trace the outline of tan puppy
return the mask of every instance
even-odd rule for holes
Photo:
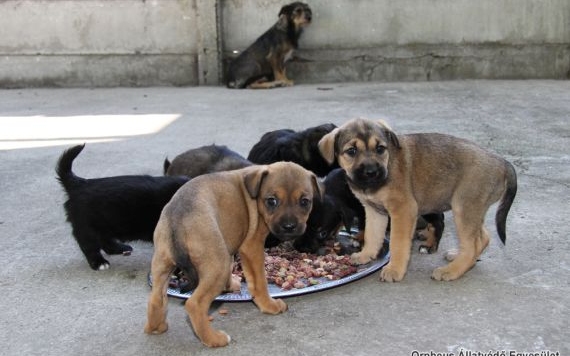
[[[222,331],[212,328],[208,319],[208,311],[212,301],[222,292],[232,287],[231,268],[234,254],[239,252],[249,291],[255,303],[263,313],[276,314],[286,311],[287,305],[281,300],[275,300],[269,296],[264,266],[264,241],[269,232],[285,240],[303,234],[312,205],[313,197],[321,194],[316,176],[298,165],[290,162],[280,162],[265,166],[254,166],[232,171],[204,175],[193,179],[180,188],[163,210],[154,234],[154,254],[151,267],[152,289],[148,305],[148,317],[145,333],[159,334],[166,331],[167,288],[171,272],[177,266],[198,283],[192,295],[184,304],[196,335],[206,346],[217,347],[228,345],[230,337]]]
[[[454,260],[447,265],[433,270],[432,278],[436,280],[454,280],[460,277],[474,265],[479,256],[489,243],[489,236],[484,226],[485,215],[491,205],[501,199],[496,215],[496,227],[502,242],[506,241],[505,228],[507,215],[516,194],[517,186],[516,173],[512,165],[502,158],[466,140],[446,135],[433,133],[397,135],[382,121],[375,122],[367,119],[353,119],[322,138],[319,145],[323,157],[332,163],[336,158],[339,164],[346,172],[351,189],[364,206],[366,219],[363,250],[351,256],[356,263],[366,263],[375,258],[383,242],[389,215],[391,220],[390,246],[391,260],[381,271],[380,279],[388,282],[401,281],[406,273],[416,221],[418,214],[439,213],[452,209],[459,239],[459,251]]]

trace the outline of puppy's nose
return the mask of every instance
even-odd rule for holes
[[[297,223],[295,222],[286,222],[281,225],[281,227],[285,233],[289,233],[294,232],[297,227]]]
[[[363,171],[364,175],[368,178],[373,178],[377,176],[378,176],[379,172],[378,167],[375,165],[368,165],[366,166],[365,166]]]
[[[305,16],[306,20],[310,22],[312,19],[312,15],[308,14]]]

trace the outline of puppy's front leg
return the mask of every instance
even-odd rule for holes
[[[286,75],[286,71],[284,65],[283,66],[274,71],[275,83],[279,86],[293,86],[294,82],[292,80],[288,79]]]
[[[365,211],[365,217],[364,246],[360,252],[352,254],[351,257],[352,262],[358,264],[364,264],[369,262],[374,259],[376,259],[384,240],[389,219],[388,216],[380,213],[374,208],[368,205],[364,205]]]
[[[402,204],[395,210],[390,212],[391,223],[390,240],[390,262],[380,271],[380,280],[387,282],[397,282],[402,280],[407,270],[407,266],[409,261],[413,237],[417,220],[417,207],[407,204]]]
[[[263,313],[272,314],[278,314],[287,310],[287,305],[282,300],[271,298],[268,292],[268,287],[265,273],[264,256],[264,238],[259,239],[254,238],[245,240],[239,250],[243,270],[249,291],[253,298],[254,302]]]

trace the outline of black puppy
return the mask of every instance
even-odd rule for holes
[[[329,123],[309,128],[305,130],[297,132],[290,129],[284,129],[267,132],[261,138],[252,148],[249,153],[247,159],[252,162],[258,164],[268,164],[280,161],[290,161],[296,163],[313,172],[320,177],[324,177],[332,170],[339,167],[335,161],[331,166],[325,161],[321,155],[318,147],[318,143],[322,137],[336,128],[335,124]]]
[[[285,63],[292,58],[293,51],[298,48],[298,41],[304,28],[310,24],[312,19],[312,12],[307,4],[300,2],[294,2],[282,7],[278,15],[280,19],[250,46],[230,63],[227,75],[227,88],[245,88],[264,89],[285,86],[292,86],[293,82],[286,77]]]
[[[163,166],[165,175],[172,176],[177,176],[181,175],[193,178],[203,174],[240,169],[253,164],[239,154],[225,146],[212,144],[188,150],[175,157],[171,163],[166,158]]]
[[[79,145],[66,150],[60,157],[56,167],[56,171],[59,181],[67,193],[68,199],[64,204],[67,218],[72,227],[74,237],[92,269],[97,270],[103,270],[109,268],[109,262],[101,255],[101,250],[110,255],[115,254],[129,255],[133,247],[120,242],[138,240],[152,242],[154,230],[163,208],[177,190],[190,179],[186,177],[155,177],[144,175],[119,176],[93,179],[87,179],[76,176],[71,169],[73,161],[83,149],[85,145]]]
[[[304,252],[316,252],[326,240],[335,239],[341,227],[350,230],[355,227],[361,234],[364,230],[365,224],[365,210],[360,201],[355,197],[346,180],[346,173],[341,167],[331,171],[323,181],[323,189],[324,193],[322,201],[314,201],[312,210],[308,220],[305,233],[294,241],[294,247],[298,250]],[[436,252],[444,230],[444,214],[425,214],[418,219],[418,226],[425,226],[425,230],[418,231],[418,237],[422,242],[419,248],[421,253],[432,253]],[[340,254],[349,254],[356,251],[351,251],[349,246],[341,246]],[[384,244],[378,254],[382,255],[387,251],[388,245]]]
[[[324,181],[324,189],[325,195],[331,202],[331,208],[325,215],[336,216],[340,223],[347,229],[355,227],[360,231],[364,231],[365,213],[364,208],[358,199],[353,194],[346,180],[346,173],[342,168],[337,168],[330,172],[326,177]],[[326,226],[329,237],[334,229],[332,222]],[[334,221],[332,217],[328,217],[323,221]]]
[[[333,203],[329,205],[329,210],[322,213],[323,217],[323,233],[328,233],[331,237],[334,227],[333,223],[335,215],[342,220],[342,224],[348,229],[355,226],[360,232],[364,232],[365,222],[365,212],[363,207],[359,200],[355,197],[346,180],[346,172],[340,168],[332,171],[326,177],[324,183],[324,189],[325,197]],[[419,247],[420,253],[433,253],[437,251],[444,229],[444,213],[437,214],[427,214],[423,215],[418,219],[417,228],[417,238],[422,242]],[[326,220],[330,223],[325,224]],[[383,247],[387,247],[386,243]]]

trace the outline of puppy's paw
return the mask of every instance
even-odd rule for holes
[[[460,277],[462,275],[455,273],[451,268],[450,270],[449,266],[443,266],[445,267],[440,267],[435,269],[432,274],[431,278],[434,280],[439,281],[451,281],[456,279]]]
[[[458,254],[459,254],[459,250],[457,249],[450,249],[444,253],[444,258],[449,262],[454,261]]]
[[[263,313],[275,315],[278,314],[285,312],[288,308],[287,304],[283,301],[280,299],[276,299],[270,298],[269,302],[263,304],[265,305],[261,306],[259,306],[260,309]]]
[[[221,330],[213,330],[209,335],[202,340],[201,340],[204,345],[214,348],[215,347],[222,347],[226,346],[231,342],[231,338],[228,334]]]
[[[98,270],[100,271],[109,269],[110,268],[110,264],[107,262],[108,263],[103,263],[98,266],[97,269]]]
[[[422,254],[432,254],[436,252],[437,252],[437,247],[435,246],[423,244],[419,246],[419,253]]]
[[[242,280],[241,277],[232,274],[230,278],[229,284],[227,287],[227,291],[232,292],[232,293],[239,292],[241,289],[241,284]]]
[[[163,333],[167,331],[168,329],[168,323],[166,322],[162,322],[156,326],[152,326],[148,323],[146,324],[144,328],[144,332],[148,334],[158,335]]]
[[[273,88],[282,87],[289,87],[294,85],[294,82],[290,80],[286,79],[284,80],[278,80],[273,82],[271,87]]]
[[[380,272],[380,280],[384,282],[389,282],[389,283],[401,281],[404,277],[406,271],[404,270],[400,270],[391,265],[391,263],[388,263]]]
[[[362,252],[353,253],[351,256],[351,262],[354,264],[364,264],[368,263],[374,259],[376,258],[376,253],[369,253],[365,251],[360,251]]]

